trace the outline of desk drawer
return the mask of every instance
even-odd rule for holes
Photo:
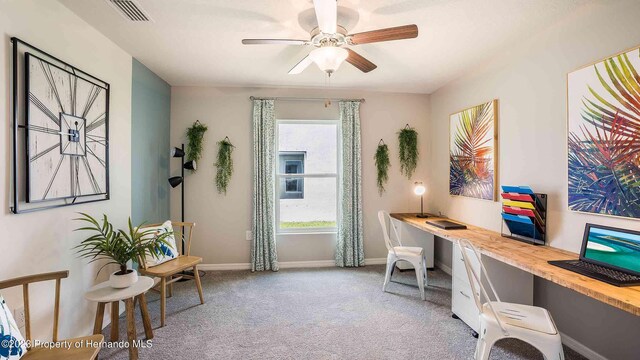
[[[452,257],[452,272],[453,278],[457,278],[468,286],[469,286],[469,282],[467,273],[462,254],[460,249],[454,242],[453,246]],[[471,266],[475,272],[479,275],[481,274],[481,268],[480,264],[471,250],[467,250],[468,254],[467,258],[468,257],[471,262]]]
[[[453,279],[452,294],[452,312],[455,314],[470,327],[477,332],[479,331],[479,312],[472,294],[471,287],[467,284],[454,277]]]

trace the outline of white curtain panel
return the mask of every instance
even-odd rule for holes
[[[364,265],[363,233],[362,200],[361,171],[361,138],[359,110],[360,106],[360,101],[340,101],[340,108],[342,131],[342,171],[340,191],[340,213],[339,217],[336,256],[336,265],[342,267],[358,267]]]
[[[267,270],[278,271],[278,266],[274,223],[275,225],[274,190],[275,168],[274,164],[276,152],[274,100],[253,100],[253,143],[254,163],[253,186],[253,205],[251,261],[251,271],[262,271]]]

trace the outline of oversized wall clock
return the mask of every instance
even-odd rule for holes
[[[108,195],[109,174],[108,161],[108,88],[89,79],[72,69],[65,69],[28,52],[25,55],[26,120],[26,201],[32,203],[45,201],[76,198],[100,195]]]

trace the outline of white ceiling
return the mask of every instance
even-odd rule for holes
[[[299,75],[287,75],[288,71],[313,48],[304,46],[256,45],[241,45],[242,38],[280,38],[307,39],[315,21],[311,0],[139,0],[140,5],[155,21],[151,23],[135,23],[127,21],[103,0],[58,0],[174,86],[257,86],[324,87],[326,79],[314,64]],[[345,62],[331,79],[331,87],[419,93],[430,93],[504,51],[511,45],[536,33],[563,17],[594,0],[339,0],[339,22],[351,33],[409,24],[418,24],[420,36],[414,39],[363,45],[351,47],[379,67],[366,75]]]

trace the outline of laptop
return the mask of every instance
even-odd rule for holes
[[[640,285],[640,232],[586,223],[579,260],[548,261],[553,265],[617,286],[629,286]]]

